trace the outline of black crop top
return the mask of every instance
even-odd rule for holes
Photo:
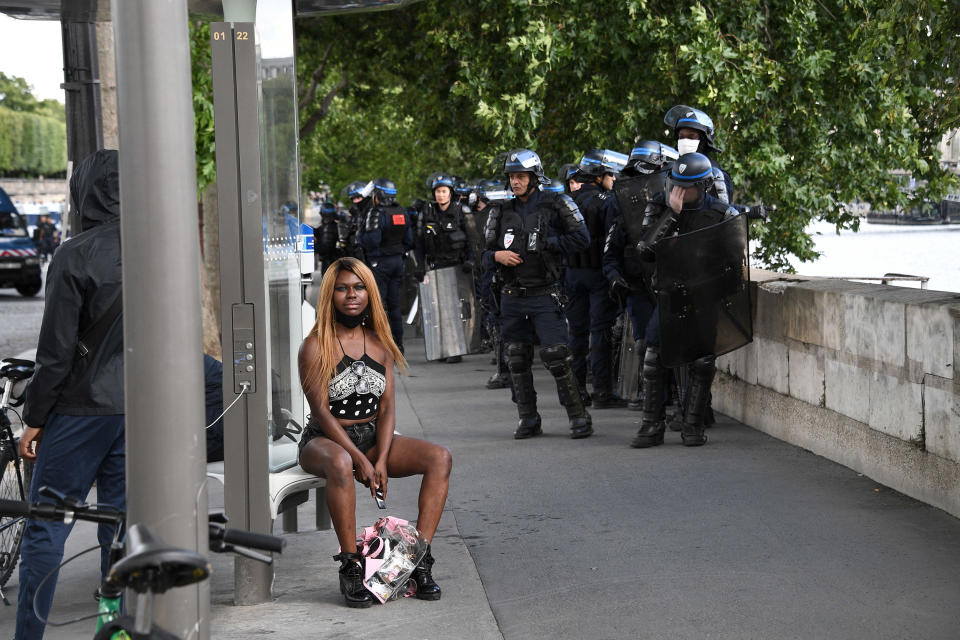
[[[347,420],[356,420],[376,415],[379,409],[379,398],[384,392],[386,384],[385,367],[364,353],[360,360],[354,360],[346,354],[337,366],[337,372],[331,379],[328,386],[329,398],[329,410],[335,418]]]

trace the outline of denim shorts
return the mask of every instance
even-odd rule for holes
[[[350,439],[359,450],[365,454],[376,445],[376,417],[368,422],[349,426],[350,427],[342,427]],[[313,439],[318,437],[327,438],[319,424],[310,421],[304,429],[298,448],[301,452],[308,442]]]

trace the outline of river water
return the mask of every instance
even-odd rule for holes
[[[794,260],[793,265],[798,274],[818,276],[837,276],[853,279],[860,277],[880,277],[887,273],[897,273],[930,277],[926,289],[943,291],[960,292],[960,225],[911,226],[870,224],[863,220],[858,231],[843,231],[837,234],[832,223],[814,222],[807,229],[813,236],[817,250],[822,254],[817,261],[804,263]],[[898,282],[898,286],[920,287],[917,282]]]

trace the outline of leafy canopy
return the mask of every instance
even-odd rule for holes
[[[863,200],[883,208],[907,202],[892,171],[905,170],[928,185],[919,195],[935,197],[956,186],[958,179],[940,166],[937,146],[945,132],[960,126],[960,96],[957,71],[960,58],[960,12],[951,0],[743,0],[735,3],[690,4],[652,0],[625,0],[600,6],[554,0],[428,0],[401,11],[303,19],[297,21],[298,78],[302,97],[313,79],[319,87],[299,111],[303,123],[326,104],[327,110],[300,144],[305,189],[323,180],[335,188],[349,181],[384,176],[396,180],[403,196],[425,195],[422,182],[432,171],[445,170],[472,177],[491,177],[499,153],[518,146],[536,149],[550,172],[595,146],[628,151],[637,139],[673,140],[661,121],[668,107],[681,102],[703,109],[714,119],[722,152],[716,159],[733,177],[736,201],[777,203],[779,210],[768,223],[754,226],[760,244],[755,256],[768,267],[787,269],[790,254],[806,261],[817,257],[804,230],[811,218],[826,219],[841,228],[856,228],[859,221],[843,204]]]

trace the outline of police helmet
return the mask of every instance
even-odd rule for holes
[[[576,172],[578,168],[578,164],[572,163],[568,163],[561,166],[558,175],[558,179],[563,182],[565,182],[571,178]]]
[[[361,195],[360,191],[362,190],[366,183],[362,181],[354,181],[345,186],[341,191],[341,198],[347,199],[359,196]]]
[[[564,183],[559,180],[550,180],[549,184],[542,185],[540,189],[544,192],[555,193],[564,193],[565,189]]]
[[[676,140],[679,129],[686,128],[698,131],[703,135],[699,151],[720,151],[714,140],[715,128],[712,119],[706,114],[698,109],[681,104],[671,108],[664,116],[664,122],[673,132]]]
[[[453,190],[459,196],[465,196],[469,194],[471,190],[471,188],[467,180],[463,179],[460,179],[455,182]]]
[[[624,173],[633,174],[644,172],[648,173],[662,168],[668,162],[675,160],[679,157],[678,151],[672,147],[653,140],[645,140],[638,143],[632,150],[627,163],[624,169]]]
[[[505,179],[509,179],[509,174],[524,172],[531,173],[535,176],[535,181],[541,184],[548,184],[550,179],[545,176],[542,163],[538,155],[534,151],[527,149],[517,149],[509,152],[504,161],[504,165],[502,173]]]
[[[455,182],[452,176],[441,173],[435,175],[429,186],[431,193],[438,187],[445,186],[449,188],[452,196],[454,190]]]
[[[575,175],[585,179],[580,181],[590,182],[595,178],[610,173],[615,175],[620,173],[628,161],[628,157],[621,153],[607,149],[593,149],[584,154],[579,164]]]
[[[321,215],[327,215],[336,214],[337,210],[337,206],[332,202],[326,201],[321,204],[320,209]]]
[[[703,194],[712,186],[714,179],[713,165],[708,157],[699,153],[689,153],[681,156],[674,163],[667,177],[667,187],[668,191],[677,186],[685,188],[694,187],[700,189]]]
[[[380,203],[391,203],[395,201],[397,190],[395,183],[393,181],[386,178],[380,178],[375,180],[373,184],[375,193],[377,194]]]

